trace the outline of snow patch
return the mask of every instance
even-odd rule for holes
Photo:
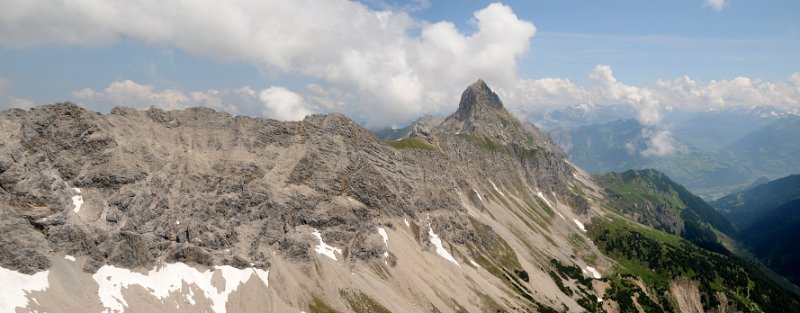
[[[383,238],[384,243],[387,249],[386,250],[384,253],[384,257],[388,257],[389,256],[388,249],[388,235],[383,227],[379,227],[378,230],[379,235]]]
[[[65,254],[64,259],[74,262],[76,261],[76,258],[70,255],[66,255]]]
[[[436,248],[436,252],[442,257],[460,267],[458,263],[448,251],[443,247],[442,242],[438,235],[434,233],[433,229],[429,226],[429,234],[431,242]]]
[[[50,271],[44,271],[29,275],[15,271],[0,267],[0,294],[0,312],[15,312],[17,307],[27,307],[28,303],[27,294],[34,291],[43,291],[49,287],[48,277]]]
[[[597,301],[598,303],[602,303],[603,301],[603,299],[599,297],[597,297]]]
[[[410,225],[409,221],[405,218],[404,217],[404,222],[407,227],[410,227]]]
[[[493,187],[500,195],[505,197],[504,193],[498,189],[496,185],[490,180],[489,181],[492,185]]]
[[[382,238],[384,242],[384,243],[388,248],[388,235],[383,227],[378,227],[378,233]]]
[[[588,266],[587,265],[586,270],[592,274],[593,278],[597,279],[601,279],[602,277],[600,273],[594,268],[590,266]]]
[[[580,230],[584,232],[586,232],[586,230],[584,224],[577,219],[573,219],[575,223]]]
[[[480,268],[480,265],[473,260],[469,260],[472,265],[477,268]]]
[[[80,211],[81,207],[84,202],[82,196],[80,195],[81,191],[80,188],[72,188],[72,190],[79,194],[72,197],[72,201],[74,206],[74,210],[73,208],[74,213],[78,213]]]
[[[200,271],[182,263],[175,263],[151,270],[146,274],[142,274],[125,269],[107,265],[103,266],[93,275],[93,279],[99,284],[98,294],[102,303],[106,308],[106,312],[123,312],[128,305],[122,295],[122,289],[132,285],[138,285],[149,291],[154,296],[160,299],[164,299],[174,292],[182,291],[182,282],[196,285],[212,303],[212,310],[217,313],[226,313],[226,305],[229,295],[241,285],[249,281],[253,273],[268,286],[268,271],[252,268],[240,270],[230,266],[215,266],[213,270]],[[217,270],[221,273],[225,281],[224,287],[220,290],[212,284],[212,277]],[[190,288],[187,300],[191,303],[195,303],[194,294]]]
[[[342,249],[334,247],[327,244],[322,240],[321,233],[316,229],[314,229],[313,235],[318,238],[320,243],[315,247],[315,250],[318,254],[322,254],[336,261],[337,258],[334,252],[339,252],[337,253],[342,254]]]

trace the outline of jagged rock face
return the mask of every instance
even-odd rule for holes
[[[467,121],[476,117],[481,114],[485,114],[486,111],[497,110],[503,109],[503,105],[502,102],[495,92],[491,90],[485,82],[480,79],[471,85],[463,92],[459,103],[459,107],[454,115],[459,121]]]
[[[449,133],[474,133],[483,135],[504,145],[518,145],[529,149],[536,148],[542,148],[559,156],[565,156],[564,152],[553,141],[548,134],[542,132],[531,123],[522,123],[507,111],[497,94],[489,88],[483,80],[479,80],[467,88],[462,94],[458,110],[445,119],[438,128],[440,132]]]
[[[465,92],[459,112],[440,125],[422,124],[412,130],[431,150],[393,149],[342,114],[313,115],[299,122],[283,122],[230,115],[203,108],[171,111],[118,108],[104,116],[69,103],[0,112],[0,266],[29,275],[50,268],[57,277],[89,275],[122,269],[140,269],[156,275],[160,264],[182,263],[223,272],[222,265],[269,270],[269,277],[283,285],[270,289],[270,308],[308,309],[317,296],[339,309],[354,307],[345,303],[345,290],[388,295],[382,303],[396,311],[446,311],[464,305],[474,312],[536,305],[579,308],[573,297],[563,294],[545,272],[552,258],[585,266],[585,261],[571,261],[570,235],[585,236],[572,220],[588,221],[590,204],[575,194],[566,182],[590,192],[597,187],[587,180],[577,181],[578,173],[537,129],[525,127],[505,110],[497,96],[481,80]],[[610,268],[595,247],[589,247],[595,267]],[[139,301],[165,304],[175,300],[145,298]],[[347,283],[330,277],[334,275],[355,277]],[[75,256],[78,262],[64,264],[63,255]],[[467,126],[450,132],[453,121]]]

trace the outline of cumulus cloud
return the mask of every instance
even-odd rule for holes
[[[114,106],[124,106],[138,108],[153,106],[169,109],[180,109],[185,108],[191,105],[190,98],[182,92],[176,90],[168,89],[158,92],[154,91],[155,87],[151,85],[141,84],[128,80],[112,83],[102,91],[98,91],[88,88],[79,91],[73,92],[73,96],[81,100],[98,101],[110,104]]]
[[[664,128],[661,122],[664,115],[676,108],[691,111],[717,110],[736,107],[767,106],[776,107],[788,112],[800,113],[800,73],[793,74],[784,81],[769,82],[743,77],[726,80],[699,81],[686,76],[671,80],[659,80],[649,86],[634,86],[616,80],[610,65],[597,65],[588,76],[591,84],[580,85],[563,78],[521,79],[512,95],[514,110],[525,116],[537,110],[545,110],[578,105],[588,107],[627,104],[637,110],[637,120],[646,128],[641,135],[649,141],[647,148],[640,152],[646,156],[664,156],[681,152],[680,147],[676,147],[670,132]]]
[[[648,140],[646,148],[639,153],[646,157],[663,157],[685,152],[685,149],[679,145],[674,139],[670,131],[662,129],[656,130],[649,128],[645,128],[642,132],[643,137]]]
[[[480,77],[499,86],[511,86],[517,81],[516,70],[518,60],[528,52],[530,40],[536,30],[532,23],[519,19],[507,5],[493,3],[473,14],[474,33],[462,33],[450,22],[429,22],[415,20],[402,10],[373,10],[359,2],[344,0],[260,1],[235,0],[231,1],[81,1],[59,0],[41,1],[11,0],[5,2],[0,17],[0,46],[23,47],[50,44],[71,44],[89,46],[111,44],[122,38],[152,44],[173,46],[193,54],[220,60],[239,60],[254,63],[268,73],[298,75],[318,81],[324,86],[340,92],[326,95],[315,94],[308,100],[329,103],[347,101],[346,113],[357,115],[373,126],[393,124],[422,114],[455,107],[461,89]]]
[[[282,87],[274,87],[274,86],[264,90],[259,93],[259,98],[262,102],[264,106],[264,115],[280,120],[301,120],[307,115],[312,114],[313,110],[306,104],[300,95]]]
[[[726,4],[726,0],[705,0],[705,5],[709,7],[710,7],[716,11],[720,11],[724,8]]]
[[[774,82],[766,82],[746,77],[739,77],[729,80],[713,80],[705,82],[699,81],[686,76],[672,80],[659,80],[653,86],[662,102],[673,104],[679,107],[690,109],[704,110],[757,105],[765,105],[774,106],[787,111],[797,111],[800,106],[800,73],[795,73],[784,81]]]
[[[103,105],[122,106],[137,108],[147,108],[153,106],[165,109],[183,109],[189,107],[203,106],[234,114],[238,113],[242,110],[253,112],[261,112],[264,117],[280,120],[298,120],[315,111],[312,106],[305,104],[301,96],[285,88],[273,86],[260,91],[255,90],[249,86],[219,90],[214,90],[185,92],[171,89],[157,90],[153,85],[143,84],[128,80],[111,83],[108,87],[98,91],[88,88],[71,93],[79,102],[93,106]]]

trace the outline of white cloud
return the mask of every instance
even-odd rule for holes
[[[245,111],[262,113],[264,117],[280,120],[298,120],[314,112],[313,106],[305,104],[301,96],[285,88],[273,86],[263,90],[257,91],[248,86],[223,90],[214,90],[185,92],[176,90],[168,89],[158,91],[154,86],[135,82],[130,80],[126,80],[112,83],[101,91],[97,91],[89,88],[71,93],[80,102],[94,107],[105,106],[123,106],[135,108],[146,108],[153,106],[165,109],[183,109],[188,107],[203,106],[234,114]]]
[[[180,91],[169,89],[156,92],[154,86],[141,84],[128,80],[112,83],[102,91],[98,91],[88,88],[78,91],[72,93],[73,96],[81,100],[106,103],[115,106],[124,106],[136,108],[143,108],[154,106],[169,109],[183,109],[192,105],[190,97]]]
[[[648,140],[646,149],[639,152],[646,157],[661,157],[668,156],[686,151],[683,147],[679,146],[672,136],[671,132],[667,130],[654,130],[646,128],[642,131],[642,136]]]
[[[519,19],[509,7],[495,2],[474,13],[475,33],[462,33],[450,22],[432,23],[414,20],[402,10],[376,11],[358,2],[342,0],[272,1],[218,1],[208,0],[186,1],[90,1],[58,0],[44,1],[8,0],[0,14],[0,46],[17,47],[51,44],[72,44],[89,46],[110,44],[122,38],[149,44],[174,46],[192,54],[222,60],[241,60],[255,64],[268,73],[299,75],[313,79],[339,93],[326,95],[315,94],[307,100],[334,103],[347,101],[344,112],[360,116],[373,126],[387,125],[428,113],[455,108],[460,91],[479,77],[503,88],[511,88],[517,81],[516,69],[518,60],[528,52],[530,40],[536,30],[532,23]],[[182,103],[181,99],[161,100]]]
[[[705,0],[705,6],[709,6],[710,7],[716,11],[721,11],[726,5],[726,0]]]
[[[794,111],[800,108],[800,73],[794,73],[786,81],[778,82],[766,82],[745,77],[737,77],[731,80],[713,80],[705,82],[698,81],[686,76],[669,81],[659,80],[653,86],[662,102],[669,103],[677,107],[699,110],[718,109],[733,107],[760,105],[774,106],[789,111]]]
[[[672,80],[659,80],[650,86],[639,87],[626,84],[615,79],[610,65],[597,65],[589,75],[591,84],[585,86],[576,84],[568,80],[556,78],[547,78],[531,80],[520,80],[517,85],[517,89],[510,93],[512,109],[524,115],[538,111],[578,105],[589,107],[608,105],[628,104],[637,110],[637,120],[646,128],[642,135],[649,140],[648,147],[640,153],[646,156],[663,156],[683,151],[675,143],[669,131],[665,130],[661,124],[664,115],[676,108],[692,111],[704,111],[757,105],[772,106],[791,112],[800,112],[800,73],[793,74],[787,80],[778,82],[766,82],[741,76],[730,80],[699,81],[686,76]]]
[[[259,98],[262,102],[264,106],[264,115],[279,120],[302,120],[305,116],[313,113],[313,110],[305,103],[300,95],[282,87],[277,87],[273,86],[264,90],[259,93]]]

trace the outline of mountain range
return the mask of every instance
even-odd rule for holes
[[[720,242],[733,227],[695,196],[657,171],[642,171],[593,177],[575,165],[548,134],[508,113],[498,95],[481,79],[463,91],[457,111],[441,121],[429,119],[413,124],[405,137],[384,141],[342,114],[311,115],[298,122],[286,122],[232,115],[203,108],[177,110],[114,108],[107,116],[69,103],[0,112],[0,279],[0,305],[0,311],[77,312],[642,312],[702,311],[785,312],[800,311],[800,295],[771,278],[756,264],[734,254]]]
[[[673,179],[706,199],[714,199],[747,186],[760,179],[775,179],[790,173],[800,173],[800,137],[795,135],[800,132],[800,117],[792,115],[779,116],[765,115],[759,111],[726,111],[694,115],[675,122],[673,141],[674,152],[666,155],[653,155],[641,153],[647,149],[651,139],[646,128],[633,119],[612,121],[607,123],[586,125],[568,129],[554,129],[551,134],[564,149],[575,164],[592,173],[599,174],[612,171],[619,172],[632,168],[637,169],[652,168],[663,172]]]

